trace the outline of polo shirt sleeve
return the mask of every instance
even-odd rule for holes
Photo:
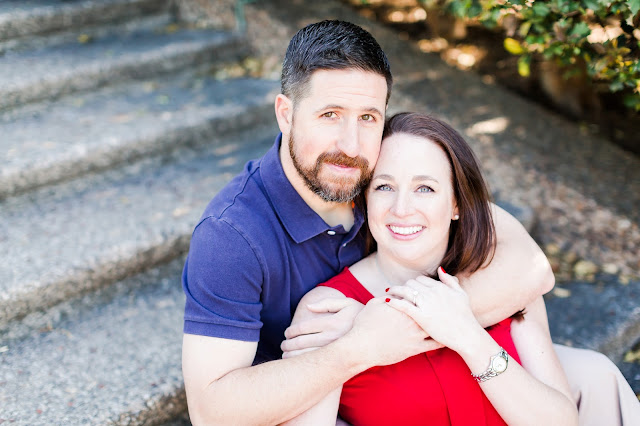
[[[197,226],[192,236],[189,254],[183,272],[183,287],[186,297],[184,321],[184,333],[246,341],[258,341],[261,327],[260,314],[262,308],[261,297],[263,274],[255,252],[246,238],[235,228],[223,220],[207,217]]]

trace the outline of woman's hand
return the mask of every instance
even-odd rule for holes
[[[435,340],[457,352],[474,340],[472,336],[484,331],[473,315],[467,294],[460,286],[456,277],[445,273],[443,269],[438,268],[439,281],[423,276],[408,281],[405,285],[391,287],[387,293],[394,297],[389,300],[389,305],[408,315]]]

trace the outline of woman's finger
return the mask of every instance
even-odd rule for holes
[[[404,313],[415,320],[416,320],[415,315],[419,312],[419,308],[417,308],[414,304],[409,301],[405,299],[401,299],[387,298],[386,300],[388,305],[399,311]]]
[[[426,289],[419,284],[415,287],[410,287],[409,285],[397,286],[391,287],[387,293],[392,296],[398,299],[406,301],[411,304],[415,306],[419,305],[420,300],[423,300]]]
[[[438,275],[440,279],[441,282],[447,285],[452,288],[457,289],[461,289],[458,278],[455,276],[446,273],[444,269],[440,266],[438,269]]]
[[[428,287],[433,286],[438,284],[437,280],[434,280],[434,279],[424,275],[421,275],[417,277],[416,276],[415,280],[409,280],[411,281],[415,281],[420,284]]]

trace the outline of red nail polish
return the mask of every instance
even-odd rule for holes
[[[386,298],[385,301],[386,302],[388,302],[386,303],[390,302],[390,298]]]
[[[442,272],[446,274],[446,272],[442,266],[439,268],[443,271]]]
[[[391,289],[389,288],[387,288],[386,287],[385,292],[387,292]]]

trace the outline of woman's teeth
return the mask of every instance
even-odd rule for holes
[[[421,226],[401,227],[397,226],[389,225],[389,227],[394,233],[404,235],[409,235],[414,234],[420,231],[425,227]]]

